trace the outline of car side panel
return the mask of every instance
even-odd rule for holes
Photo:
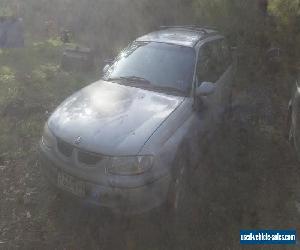
[[[145,145],[140,153],[141,154],[154,154],[158,160],[153,171],[157,171],[163,174],[169,173],[172,168],[177,155],[180,151],[180,147],[184,144],[188,147],[189,157],[190,162],[197,162],[197,158],[200,154],[200,146],[201,136],[207,132],[209,127],[209,120],[202,114],[194,110],[193,105],[193,98],[187,98],[183,103],[162,125],[159,129],[150,139]]]

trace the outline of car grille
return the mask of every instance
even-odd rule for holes
[[[95,154],[80,150],[78,150],[77,153],[77,158],[79,162],[88,165],[94,165],[100,162],[103,158],[103,157],[104,156]],[[66,157],[70,158],[72,155],[74,150],[74,146],[59,139],[57,141],[57,146],[60,153]]]
[[[59,139],[58,138],[57,143],[58,149],[60,153],[67,157],[71,157],[71,156],[73,152],[73,147],[72,145],[65,142]]]
[[[101,161],[102,160],[102,156],[82,151],[78,151],[78,161],[85,164],[90,165],[94,165]]]

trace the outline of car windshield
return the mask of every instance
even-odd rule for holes
[[[162,43],[148,42],[147,43],[135,42],[121,53],[120,54],[104,76],[104,80],[118,80],[122,83],[126,82],[126,83],[130,82],[135,84],[140,82],[140,86],[151,88],[155,90],[164,91],[168,92],[172,90],[187,95],[191,89],[195,62],[195,52],[193,48],[186,47]]]

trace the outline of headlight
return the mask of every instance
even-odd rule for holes
[[[42,138],[42,143],[43,143],[48,147],[50,148],[54,146],[56,142],[56,138],[55,137],[50,130],[47,124],[46,124],[44,128],[44,130]]]
[[[135,157],[115,157],[112,159],[112,163],[108,170],[109,173],[117,175],[122,175],[126,176],[135,175],[141,174],[148,171],[152,168],[153,164],[153,156],[137,156]]]

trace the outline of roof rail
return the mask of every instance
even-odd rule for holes
[[[219,29],[215,26],[208,26],[206,25],[201,27],[205,29],[215,30],[215,31]]]
[[[180,28],[193,30],[200,31],[204,33],[208,33],[206,29],[206,27],[202,27],[195,25],[177,25],[175,26],[160,26],[161,29],[174,28]]]

